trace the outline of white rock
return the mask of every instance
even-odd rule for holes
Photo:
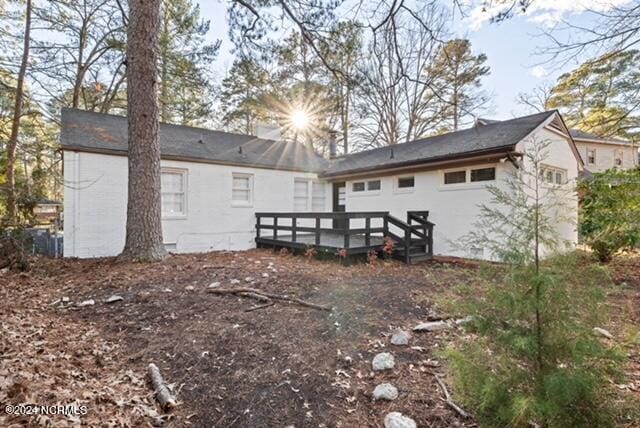
[[[231,279],[230,282],[232,284],[239,284],[241,281],[237,279]]]
[[[609,339],[613,339],[614,338],[612,334],[608,331],[602,328],[596,327],[593,328],[594,333],[598,334],[605,337]]]
[[[372,363],[372,367],[374,371],[380,371],[392,369],[395,367],[395,361],[393,355],[387,352],[383,352],[376,355],[373,359]]]
[[[262,277],[265,278],[269,278],[269,274],[267,273],[262,273]]]
[[[209,284],[208,288],[216,288],[220,286],[222,284],[219,282],[214,282],[210,284]]]
[[[79,305],[76,306],[80,307],[91,306],[95,304],[95,302],[93,299],[90,299],[83,301],[77,304]]]
[[[195,287],[190,285],[188,286],[187,287],[186,285],[185,290],[190,291],[196,290],[195,289]]]
[[[422,323],[418,325],[413,328],[413,331],[426,331],[430,332],[443,330],[449,328],[449,326],[446,322],[442,321],[436,321],[434,322],[430,322]]]
[[[64,303],[68,303],[70,301],[69,297],[65,296],[63,297],[62,298],[62,302]]]
[[[251,282],[255,280],[254,278],[249,276],[250,277],[246,277],[245,280],[247,282]]]
[[[396,387],[389,383],[384,383],[376,386],[373,392],[373,398],[376,400],[395,400],[398,396],[398,391]]]
[[[417,425],[415,421],[399,412],[392,412],[387,414],[384,420],[384,428],[417,428]]]
[[[403,330],[397,330],[392,336],[390,342],[394,345],[403,346],[408,345],[409,341],[411,337],[409,333]]]
[[[474,317],[472,316],[467,316],[465,317],[460,319],[456,319],[455,322],[456,325],[464,325],[470,323],[474,321]]]
[[[105,303],[112,303],[124,300],[123,297],[122,297],[118,295],[113,295],[111,296],[105,300]]]

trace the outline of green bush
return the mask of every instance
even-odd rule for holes
[[[574,256],[559,256],[542,264],[538,274],[533,267],[514,268],[507,273],[503,282],[492,287],[484,298],[465,302],[467,312],[473,315],[474,322],[469,327],[478,339],[474,341],[467,341],[447,351],[457,391],[464,404],[474,409],[481,426],[513,427],[528,426],[533,423],[548,427],[611,426],[615,412],[610,396],[609,380],[618,374],[622,356],[616,349],[604,346],[591,330],[606,319],[602,286],[610,282],[607,272],[603,268],[579,266]]]
[[[582,181],[579,185],[579,189],[582,199],[580,214],[580,224],[579,231],[585,243],[591,247],[600,261],[607,263],[616,252],[630,249],[640,244],[640,169],[626,171],[612,170],[595,174],[591,179]]]

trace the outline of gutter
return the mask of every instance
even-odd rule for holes
[[[378,166],[359,168],[332,173],[320,173],[318,177],[329,179],[336,179],[356,175],[367,175],[390,172],[414,167],[434,165],[443,165],[461,160],[472,160],[493,155],[520,155],[515,150],[515,144],[488,149],[479,150],[452,155],[445,155],[431,158],[411,160]]]

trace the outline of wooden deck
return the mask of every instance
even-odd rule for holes
[[[419,260],[430,259],[433,254],[433,223],[428,221],[428,211],[408,211],[407,222],[392,216],[387,212],[301,212],[279,213],[256,213],[256,235],[255,242],[258,247],[287,248],[302,250],[309,248],[335,253],[340,250],[346,250],[346,255],[360,254],[382,250],[387,239],[393,242],[393,256],[408,263]]]

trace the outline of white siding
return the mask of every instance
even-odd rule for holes
[[[461,249],[457,244],[460,238],[468,233],[479,216],[479,205],[490,202],[491,196],[486,187],[489,183],[500,186],[507,177],[513,173],[513,166],[509,161],[501,163],[476,165],[472,168],[496,166],[496,180],[491,182],[481,182],[447,185],[443,185],[443,176],[445,171],[462,169],[456,168],[426,171],[413,173],[392,175],[347,181],[346,211],[387,211],[406,222],[406,212],[410,210],[430,210],[429,220],[435,223],[434,234],[434,254],[490,258],[488,251],[476,248]],[[541,130],[537,134],[539,138],[552,140],[548,162],[566,169],[569,180],[574,184],[577,175],[578,165],[567,140],[549,131]],[[575,223],[577,219],[577,198],[569,201],[562,217],[568,217],[569,221],[562,221],[558,228],[562,238],[574,244],[578,241]],[[374,192],[353,192],[352,182],[359,182],[380,178],[381,190]],[[398,188],[397,178],[415,176],[415,185],[414,189]]]
[[[163,160],[162,168],[186,169],[186,216],[178,218],[164,218],[162,222],[164,242],[176,252],[199,252],[215,250],[242,250],[254,247],[255,229],[255,212],[266,211],[291,211],[294,204],[293,196],[294,178],[316,179],[316,174]],[[123,248],[125,235],[127,192],[127,157],[64,151],[65,183],[65,257],[93,257],[117,255]],[[233,206],[232,201],[232,189],[233,173],[252,175],[253,185],[252,204],[245,206]],[[324,200],[329,203],[330,197]]]
[[[629,169],[637,166],[638,156],[638,149],[630,146],[588,142],[577,140],[576,144],[581,155],[585,163],[585,169],[594,172],[601,172],[614,167],[614,159],[617,150],[622,150],[623,157],[621,169]],[[587,151],[595,149],[596,157],[595,165],[588,163]]]

